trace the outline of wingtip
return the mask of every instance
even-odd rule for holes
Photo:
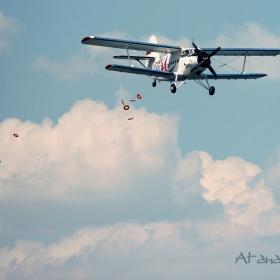
[[[104,68],[107,69],[113,66],[112,64],[109,64]]]
[[[81,43],[84,43],[90,39],[93,39],[95,37],[91,36],[87,36],[83,39],[82,39]]]

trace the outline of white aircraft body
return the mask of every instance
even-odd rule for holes
[[[127,55],[114,56],[115,59],[128,59],[129,65],[110,64],[105,67],[106,70],[115,71],[133,74],[137,74],[150,76],[154,80],[151,86],[156,87],[157,81],[169,81],[171,84],[170,89],[173,94],[177,89],[188,80],[193,80],[208,90],[210,95],[215,94],[215,86],[209,86],[208,80],[215,79],[215,80],[224,79],[255,79],[267,76],[265,73],[244,73],[247,56],[275,56],[280,54],[280,49],[272,48],[208,48],[199,48],[192,42],[193,48],[183,48],[179,46],[157,44],[156,36],[151,36],[149,42],[143,42],[126,40],[91,36],[87,36],[81,42],[84,44],[92,45],[115,48],[126,49]],[[211,65],[211,57],[214,56],[244,56],[243,67],[241,73],[235,74],[217,74]],[[129,55],[129,50],[145,51],[147,55],[134,56],[136,55]],[[136,60],[144,67],[136,67],[131,64],[131,60]],[[203,73],[207,68],[212,74]],[[160,52],[165,55],[160,56]]]

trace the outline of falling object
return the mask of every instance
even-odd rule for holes
[[[140,99],[142,99],[142,96],[139,94],[137,94],[137,98]]]
[[[129,105],[124,105],[123,109],[126,110],[130,109],[129,108]]]
[[[131,100],[129,101],[131,102],[135,102],[137,100],[133,99]]]
[[[13,134],[14,137],[18,137],[18,134]]]
[[[128,120],[133,120],[135,118],[128,118]]]

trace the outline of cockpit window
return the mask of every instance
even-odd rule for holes
[[[194,53],[194,50],[193,49],[189,49],[187,50],[183,50],[181,53],[181,57],[190,56]]]
[[[189,50],[185,50],[181,52],[181,57],[184,57],[189,55]]]

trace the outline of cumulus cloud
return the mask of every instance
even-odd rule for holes
[[[58,242],[51,244],[47,246],[40,242],[32,242],[24,240],[18,240],[12,249],[4,248],[0,249],[1,260],[0,265],[2,280],[11,275],[15,279],[32,279],[36,273],[41,272],[46,266],[50,267],[54,270],[63,266],[70,270],[69,263],[73,258],[80,263],[81,268],[86,269],[93,268],[94,272],[91,276],[91,279],[108,279],[114,277],[114,271],[108,271],[107,277],[102,276],[101,270],[97,266],[106,264],[108,269],[116,262],[128,261],[130,257],[140,261],[144,259],[148,260],[160,255],[159,252],[152,253],[152,249],[156,249],[162,252],[167,248],[174,248],[174,246],[182,251],[180,247],[183,243],[180,239],[180,231],[178,226],[165,222],[165,223],[141,225],[133,224],[127,224],[110,226],[99,228],[87,228],[79,230],[71,236],[61,238]],[[177,254],[169,256],[166,253],[159,258],[175,258]],[[81,279],[78,277],[63,278],[64,279]],[[123,273],[117,277],[125,276]],[[167,244],[162,248],[162,244]]]
[[[278,206],[269,185],[268,177],[260,167],[239,157],[214,160],[207,152],[197,151],[182,157],[177,140],[179,118],[173,115],[149,113],[144,107],[138,108],[136,103],[128,112],[123,110],[120,101],[112,110],[102,103],[87,99],[78,102],[54,124],[47,118],[40,124],[12,119],[5,119],[0,125],[0,150],[1,158],[0,183],[1,205],[9,206],[0,214],[1,235],[12,230],[18,232],[18,236],[10,246],[0,246],[0,279],[123,279],[127,278],[142,279],[154,279],[155,274],[162,279],[184,279],[187,273],[198,278],[207,278],[205,271],[212,271],[214,276],[221,276],[221,267],[226,267],[222,275],[231,270],[232,279],[238,275],[234,263],[241,250],[250,250],[247,244],[252,244],[259,255],[266,244],[260,238],[276,239],[280,232],[280,218]],[[32,225],[33,231],[50,232],[55,230],[40,222],[48,217],[52,220],[62,217],[61,224],[65,223],[68,213],[58,208],[54,202],[65,207],[71,205],[80,220],[85,216],[89,216],[87,227],[80,224],[74,216],[70,216],[71,234],[56,233],[57,241],[46,241],[42,238],[23,238],[18,226],[6,217],[14,209],[21,209],[16,213],[18,219]],[[112,216],[111,222],[95,225],[94,215],[104,220],[106,216]],[[197,264],[201,261],[199,254],[208,260],[204,270],[197,271]],[[120,97],[130,94],[122,87],[116,95]],[[194,215],[200,210],[203,214],[201,219]],[[274,248],[270,246],[269,254],[277,254]],[[144,215],[146,220],[137,219],[140,212]],[[127,119],[133,111],[134,121]],[[48,207],[41,209],[43,199]],[[217,214],[208,216],[214,208]],[[32,216],[31,212],[40,214]]]
[[[42,187],[45,194],[59,197],[63,200],[64,195],[72,194],[74,198],[84,191],[94,191],[109,196],[116,195],[121,191],[126,180],[132,179],[130,173],[137,172],[143,175],[161,171],[165,168],[165,163],[167,159],[174,161],[178,156],[176,139],[177,135],[177,118],[164,114],[160,116],[153,113],[149,113],[143,108],[133,112],[134,121],[129,122],[128,118],[131,111],[124,111],[120,105],[113,110],[109,110],[106,105],[88,99],[76,103],[71,110],[60,118],[54,127],[49,119],[45,119],[41,125],[29,122],[22,122],[17,119],[6,119],[0,125],[2,165],[1,174],[1,197],[9,196],[21,190],[33,193],[40,192]],[[16,139],[12,133],[16,133],[20,136]]]
[[[17,35],[21,26],[21,23],[17,20],[13,18],[6,16],[0,11],[0,52],[1,52],[9,47],[12,36]]]
[[[55,279],[153,279],[156,275],[161,279],[185,279],[186,275],[191,279],[203,278],[207,280],[210,274],[211,278],[222,279],[226,274],[228,279],[235,279],[240,273],[241,268],[236,266],[235,262],[241,250],[247,255],[250,242],[247,238],[231,241],[220,240],[208,243],[192,229],[193,225],[189,223],[177,223],[164,222],[160,223],[151,223],[143,225],[133,224],[121,224],[97,228],[86,228],[78,230],[72,235],[61,238],[56,242],[46,245],[41,242],[34,242],[23,240],[18,240],[13,248],[0,248],[0,274],[2,279],[47,279],[51,277]],[[251,253],[261,259],[263,245],[257,240]],[[277,258],[271,251],[269,257]],[[262,268],[263,274],[267,273],[266,268]],[[198,269],[203,264],[203,269]],[[244,275],[244,279],[249,276]],[[261,275],[253,274],[258,277]]]
[[[194,193],[200,193],[204,199],[210,203],[218,203],[223,206],[223,211],[218,219],[211,225],[207,222],[197,223],[197,230],[205,237],[210,237],[210,239],[221,238],[237,238],[249,232],[258,236],[273,235],[279,233],[280,229],[278,225],[279,213],[279,207],[275,201],[272,189],[269,186],[269,182],[266,175],[259,166],[245,161],[241,158],[237,157],[233,157],[222,160],[214,160],[208,153],[199,151],[191,153],[179,161],[172,187],[179,201],[185,201],[188,197]],[[276,164],[270,169],[269,175],[273,174],[278,165]]]

